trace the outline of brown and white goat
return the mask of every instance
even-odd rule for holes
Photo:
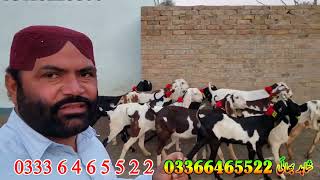
[[[188,83],[183,79],[175,79],[172,84],[167,84],[165,88],[152,92],[139,92],[133,91],[128,93],[121,98],[120,103],[136,102],[139,103],[146,103],[155,100],[159,99],[164,96],[169,97],[171,97],[174,103],[178,98],[179,97],[184,95],[189,87]]]
[[[109,111],[108,113],[110,118],[110,133],[108,137],[108,143],[114,139],[122,130],[125,126],[130,125],[130,132],[129,130],[130,137],[128,141],[124,144],[121,155],[120,154],[120,159],[123,159],[125,155],[128,150],[132,145],[134,143],[139,139],[138,145],[142,151],[145,156],[149,156],[152,154],[145,148],[144,144],[145,134],[148,130],[155,129],[155,115],[152,109],[149,108],[149,105],[145,104],[142,105],[138,103],[129,103],[125,104],[119,104],[113,112]]]
[[[204,98],[204,94],[197,88],[188,88],[184,96],[178,98],[177,102],[174,103],[169,106],[177,106],[186,108],[190,109],[191,102],[192,104],[193,102],[201,104]],[[177,151],[181,151],[181,149],[179,146],[179,137],[175,136],[172,136],[172,142],[165,146],[164,149],[167,150],[171,148],[175,143],[176,145],[176,149]]]
[[[155,106],[153,105],[158,102],[154,101],[151,103],[144,103],[146,104],[133,103],[121,104],[116,107],[114,111],[110,111],[108,112],[110,119],[110,134],[107,143],[113,140],[122,130],[125,126],[130,125],[130,135],[134,134],[125,144],[121,154],[120,159],[124,157],[127,151],[138,138],[139,140],[139,146],[147,157],[150,153],[144,148],[145,133],[150,130],[155,130],[155,123],[150,114],[154,110],[149,109],[150,106],[158,110],[163,107]],[[185,102],[180,102],[181,106],[189,106],[193,102],[200,102],[203,100],[203,96],[201,92],[196,88],[189,88],[184,96]],[[139,133],[132,133],[137,132]]]
[[[161,160],[161,156],[166,158],[166,153],[164,148],[169,138],[173,139],[178,138],[186,139],[195,138],[197,134],[200,123],[196,115],[198,110],[183,108],[185,107],[173,106],[167,106],[159,110],[154,109],[157,115],[155,122],[156,127],[156,131],[158,139],[157,154],[157,165],[160,165]],[[202,117],[204,117],[211,112],[209,111],[202,110],[200,113]]]
[[[221,89],[213,90],[209,88],[209,90],[212,96],[212,105],[226,97],[229,93],[231,95],[233,94],[237,96],[241,96],[244,100],[245,102],[241,103],[239,108],[236,103],[233,107],[235,111],[239,110],[244,109],[243,105],[245,105],[245,108],[251,109],[257,111],[266,111],[266,110],[270,103],[273,99],[279,99],[280,94],[284,98],[288,99],[292,97],[292,92],[290,88],[284,83],[283,82],[279,82],[265,88],[264,89],[248,91],[229,89]],[[209,83],[209,87],[210,87],[211,87],[211,83]]]
[[[172,84],[167,84],[165,88],[151,92],[139,92],[133,91],[128,93],[121,98],[119,104],[132,103],[145,103],[150,102],[150,101],[159,99],[164,96],[169,96],[172,94],[171,85]]]

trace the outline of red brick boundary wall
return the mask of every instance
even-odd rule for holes
[[[142,77],[152,81],[155,88],[160,88],[172,80],[178,78],[184,78],[194,87],[203,87],[210,81],[218,87],[250,90],[264,87],[274,82],[284,81],[293,89],[295,99],[299,102],[314,99],[320,99],[320,6],[240,6],[236,7],[230,6],[196,6],[192,7],[141,7],[141,37]]]

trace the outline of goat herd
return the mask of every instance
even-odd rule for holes
[[[264,160],[262,148],[266,143],[270,145],[275,162],[279,164],[279,149],[282,144],[286,144],[289,159],[293,158],[292,144],[295,138],[307,127],[316,130],[317,132],[312,144],[307,153],[307,158],[311,155],[320,139],[320,100],[312,100],[300,105],[296,104],[292,99],[293,92],[283,81],[258,90],[246,91],[230,89],[220,89],[209,83],[205,89],[191,88],[184,79],[176,79],[162,89],[151,92],[152,88],[151,82],[145,80],[141,82],[129,92],[124,95],[115,97],[105,96],[98,96],[98,117],[107,116],[110,120],[110,134],[104,141],[104,146],[109,143],[116,144],[116,135],[121,134],[125,143],[119,158],[124,159],[126,153],[138,139],[138,144],[145,156],[152,155],[145,147],[145,132],[155,130],[158,141],[157,150],[157,166],[166,155],[166,150],[175,145],[177,151],[181,151],[179,144],[179,139],[195,139],[195,145],[186,157],[190,159],[195,158],[198,151],[203,147],[203,156],[210,150],[210,159],[215,161],[217,154],[224,163],[224,156],[219,146],[222,142],[227,143],[232,159],[238,159],[231,144],[241,144],[247,146],[249,159],[253,160],[256,153],[260,160]],[[269,175],[264,175],[265,179],[269,179]],[[215,174],[216,178],[221,179],[219,175]],[[285,179],[283,173],[280,178]],[[171,142],[167,144],[170,138]]]

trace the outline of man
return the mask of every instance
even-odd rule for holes
[[[96,137],[94,129],[88,125],[95,118],[97,95],[97,81],[92,42],[86,35],[70,29],[54,26],[32,26],[24,29],[15,34],[11,47],[10,62],[5,78],[5,83],[9,97],[14,105],[14,109],[11,113],[7,123],[0,130],[0,179],[74,179],[81,180],[92,179],[97,180],[117,178],[111,163],[106,162],[110,157],[101,143]],[[153,176],[140,176],[136,179],[186,179],[185,175],[178,176],[165,174],[161,166],[155,170]],[[182,153],[173,153],[167,157],[173,160],[184,158]]]

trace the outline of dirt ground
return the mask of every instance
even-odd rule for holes
[[[311,144],[315,134],[315,132],[311,130],[304,130],[302,134],[296,140],[293,145],[293,147],[295,154],[295,159],[288,163],[296,163],[295,169],[297,169],[299,165],[305,161],[304,155],[308,149]],[[136,142],[133,146],[137,152],[128,151],[125,158],[127,162],[133,159],[138,159],[141,165],[145,159],[151,158],[156,165],[156,155],[157,139],[155,138],[145,144],[145,147],[152,153],[151,157],[144,157]],[[287,176],[287,179],[292,180],[298,180],[302,179],[309,180],[320,180],[320,145],[318,145],[313,154],[311,158],[314,164],[314,169],[309,173],[302,177],[296,174],[291,176]],[[99,138],[101,141],[109,134],[109,130],[108,121],[106,118],[101,118],[94,127],[97,131],[100,136]],[[116,162],[120,155],[123,147],[123,143],[119,137],[117,139],[118,144],[114,147],[111,143],[107,146],[107,150],[109,153],[113,162]],[[248,175],[237,178],[232,177],[235,175],[222,175],[222,178],[227,180],[231,179],[246,180],[253,180],[262,178],[262,175]],[[181,148],[183,153],[187,154],[192,148],[196,140],[181,140]],[[235,145],[235,151],[239,159],[248,159],[247,150],[245,146]],[[206,175],[192,175],[192,179],[197,180],[208,180],[215,179],[213,175]],[[271,150],[265,146],[263,150],[264,154],[264,157],[272,157]],[[225,159],[229,159],[228,157],[229,155],[225,144],[222,145],[222,150],[225,156]],[[284,145],[281,150],[282,155],[287,155]],[[172,147],[167,153],[174,152],[175,148],[176,147]],[[278,179],[274,172],[271,177],[273,179]],[[129,178],[131,176],[123,174],[121,177]],[[151,132],[146,135],[151,137],[152,133]],[[132,168],[132,166],[126,166],[128,169]],[[144,170],[143,166],[140,165],[142,170]],[[275,169],[276,165],[273,165],[273,169]],[[201,158],[201,152],[198,157]]]
[[[129,166],[128,163],[131,159],[137,159],[140,163],[139,169],[141,173],[145,170],[145,166],[143,166],[143,161],[146,159],[151,158],[156,165],[156,153],[157,139],[155,138],[144,146],[152,153],[151,157],[145,157],[141,151],[138,147],[136,142],[133,146],[136,150],[136,152],[129,151],[126,155],[126,172],[120,177],[127,178],[134,178],[134,176],[129,176],[127,170],[132,169],[132,166]],[[304,155],[312,142],[313,138],[316,133],[311,130],[304,130],[304,132],[298,137],[293,146],[295,154],[295,159],[288,163],[296,163],[295,169],[297,169],[299,165],[305,161]],[[320,146],[318,145],[315,150],[311,159],[314,164],[314,169],[308,174],[302,177],[302,176],[296,174],[291,176],[287,176],[287,179],[292,180],[320,180]],[[99,138],[101,141],[108,135],[109,131],[108,120],[105,118],[101,118],[94,127],[97,131],[100,136]],[[118,137],[118,145],[114,146],[110,144],[107,146],[107,150],[110,156],[111,156],[112,162],[116,162],[121,153],[123,145],[122,141]],[[181,140],[181,148],[184,154],[189,152],[193,146],[196,140]],[[243,146],[237,145],[233,147],[235,147],[235,151],[239,159],[247,159],[247,149]],[[192,175],[192,179],[197,180],[209,180],[214,179],[214,175]],[[262,178],[262,175],[246,175],[236,179],[240,180],[253,180]],[[263,150],[264,152],[264,157],[271,157],[271,153],[269,149],[265,146]],[[222,145],[222,150],[224,153],[226,159],[228,159],[228,152],[225,145]],[[0,118],[0,126],[7,120],[7,116],[2,115]],[[227,180],[231,179],[235,179],[233,175],[222,175],[222,178]],[[278,179],[275,175],[275,165],[273,165],[273,170],[272,179]],[[283,155],[287,155],[284,147],[282,145],[281,151]],[[168,153],[173,152],[174,148],[171,148]],[[151,135],[153,133],[148,133],[147,137]]]

